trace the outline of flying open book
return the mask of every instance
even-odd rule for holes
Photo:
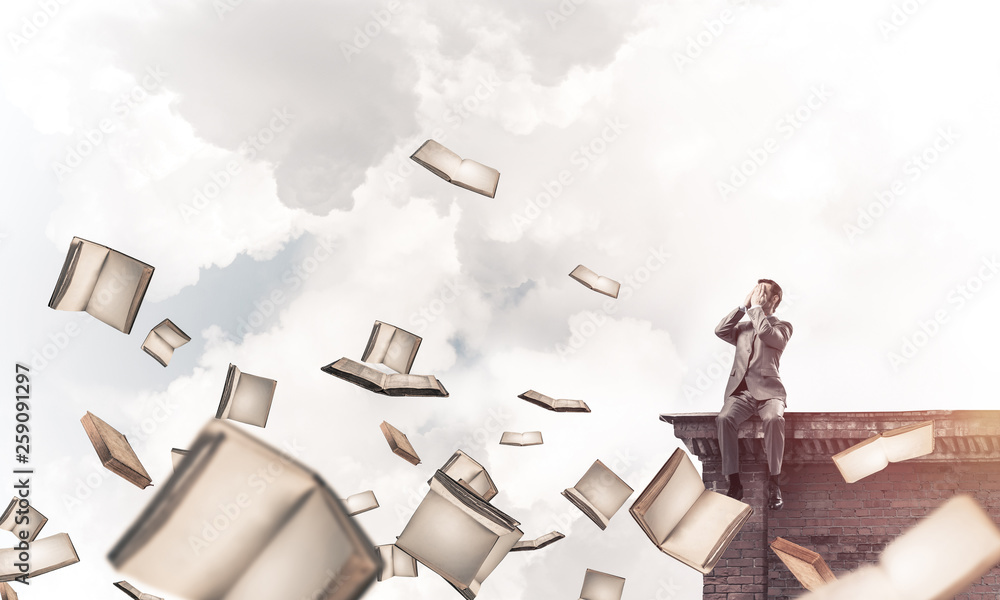
[[[23,551],[16,548],[8,548],[0,549],[0,582],[8,582],[17,579],[25,579],[37,576],[79,562],[79,558],[68,534],[60,533],[29,543],[30,556],[28,561],[21,560],[20,555]]]
[[[421,461],[415,450],[404,433],[403,433],[384,420],[380,425],[380,428],[393,453],[414,465],[418,465]]]
[[[630,508],[630,513],[652,542],[663,552],[704,574],[710,573],[726,549],[752,514],[752,508],[747,504],[705,488],[701,478],[687,454],[678,447]]]
[[[494,198],[500,174],[497,170],[472,160],[462,158],[444,146],[433,140],[427,140],[410,158],[440,177],[453,184],[489,197]]]
[[[361,360],[366,362],[383,364],[399,373],[408,374],[419,348],[422,338],[399,328],[376,320]]]
[[[104,467],[142,489],[151,485],[151,478],[132,449],[125,436],[108,424],[88,411],[81,419],[84,428]]]
[[[153,273],[154,267],[102,245],[79,238],[73,237],[65,261],[49,302],[49,307],[56,310],[85,311],[109,325],[127,334],[130,332]]]
[[[442,472],[470,491],[481,497],[484,501],[488,502],[497,495],[498,490],[490,476],[483,466],[459,449],[449,459],[441,468]]]
[[[532,390],[528,390],[517,397],[542,407],[557,412],[591,412],[588,405],[583,400],[563,399],[555,399]]]
[[[376,393],[391,396],[421,396],[448,397],[448,392],[440,382],[432,375],[419,375],[396,373],[386,373],[345,357],[321,368],[322,371]]]
[[[352,495],[343,500],[344,505],[350,516],[354,516],[374,509],[380,506],[372,490],[367,491]]]
[[[804,596],[801,600],[856,600],[860,598],[876,598],[883,600],[950,600],[991,570],[1000,560],[1000,531],[990,515],[970,495],[959,495],[951,498],[885,547],[876,566],[865,566]]]
[[[129,577],[187,600],[272,600],[276,598],[307,598],[319,600],[357,600],[374,581],[378,565],[371,542],[322,478],[311,470],[226,421],[211,419],[202,429],[183,461],[109,553],[110,563]]]
[[[265,427],[276,386],[275,380],[257,376],[242,372],[234,365],[230,363],[219,406],[217,410],[216,419],[229,419],[261,427]]]
[[[813,591],[828,583],[836,580],[835,576],[818,553],[798,545],[783,538],[778,537],[770,543],[770,547],[806,590]]]
[[[415,577],[418,575],[417,570],[417,563],[415,559],[393,544],[375,546],[375,550],[381,564],[381,568],[377,575],[377,581],[381,582],[393,577]]]
[[[591,569],[587,569],[579,600],[621,600],[625,582],[625,578],[620,577],[597,571]]]
[[[518,433],[514,432],[503,432],[500,442],[501,445],[520,446],[524,446],[539,445],[543,444],[542,435],[540,431],[535,431],[531,432]]]
[[[596,460],[576,485],[563,491],[562,495],[576,506],[604,531],[608,525],[610,520],[633,492],[634,490],[599,460]]]
[[[533,540],[519,541],[511,548],[510,552],[521,551],[531,551],[543,548],[565,537],[564,534],[557,531],[552,531]]]
[[[430,489],[395,542],[398,547],[441,576],[468,600],[474,599],[486,577],[491,573],[523,535],[518,522],[496,508],[439,469],[429,482]]]
[[[871,437],[833,456],[832,459],[847,483],[853,483],[886,467],[891,462],[899,462],[933,453],[934,447],[933,420],[923,422],[892,430]]]
[[[141,592],[127,581],[121,581],[113,583],[113,585],[135,600],[164,600],[163,598],[146,593]]]
[[[569,276],[589,288],[602,294],[609,296],[613,298],[617,298],[620,290],[620,283],[609,278],[602,276],[582,265],[578,265],[569,275]]]
[[[11,531],[19,540],[34,541],[40,531],[49,519],[25,501],[24,506],[20,506],[20,501],[19,497],[14,497],[0,517],[0,529]]]
[[[191,341],[191,338],[168,319],[165,319],[151,330],[142,344],[142,349],[156,360],[165,368],[172,357],[174,350]]]

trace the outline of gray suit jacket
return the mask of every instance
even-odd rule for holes
[[[719,323],[715,330],[716,335],[727,342],[736,346],[734,363],[726,389],[725,397],[731,396],[742,379],[746,376],[748,392],[758,401],[775,398],[786,400],[786,393],[778,373],[780,357],[792,333],[792,327],[790,323],[782,321],[773,315],[767,317],[761,307],[749,308],[746,313],[750,318],[750,322],[740,322],[745,313],[737,307]]]

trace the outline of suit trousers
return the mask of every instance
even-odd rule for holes
[[[759,415],[763,423],[765,451],[771,476],[780,474],[784,449],[784,419],[785,401],[779,398],[755,400],[745,388],[736,392],[725,399],[724,406],[717,417],[718,437],[722,459],[722,473],[726,476],[739,472],[739,444],[737,432],[740,425],[754,414]]]

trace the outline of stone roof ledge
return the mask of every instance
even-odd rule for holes
[[[785,462],[794,463],[828,462],[831,456],[879,433],[929,420],[934,421],[935,450],[932,454],[911,460],[923,462],[981,462],[1000,461],[1000,410],[937,410],[933,411],[869,412],[785,412]],[[660,414],[660,420],[674,425],[674,435],[685,443],[687,450],[703,461],[721,461],[715,421],[717,413]],[[752,417],[739,428],[742,459],[765,461],[762,423],[758,417]]]

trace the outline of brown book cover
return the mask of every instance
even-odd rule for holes
[[[393,453],[414,465],[418,465],[421,461],[406,435],[385,421],[380,424],[380,428]]]
[[[103,465],[108,469],[142,489],[151,485],[151,478],[132,449],[125,436],[102,420],[88,411],[80,420],[87,434]]]
[[[0,582],[0,600],[18,600],[18,596],[14,589],[6,582]]]
[[[778,537],[769,544],[771,548],[806,590],[813,591],[829,582],[836,580],[835,576],[826,564],[821,555],[813,551],[780,537]]]

